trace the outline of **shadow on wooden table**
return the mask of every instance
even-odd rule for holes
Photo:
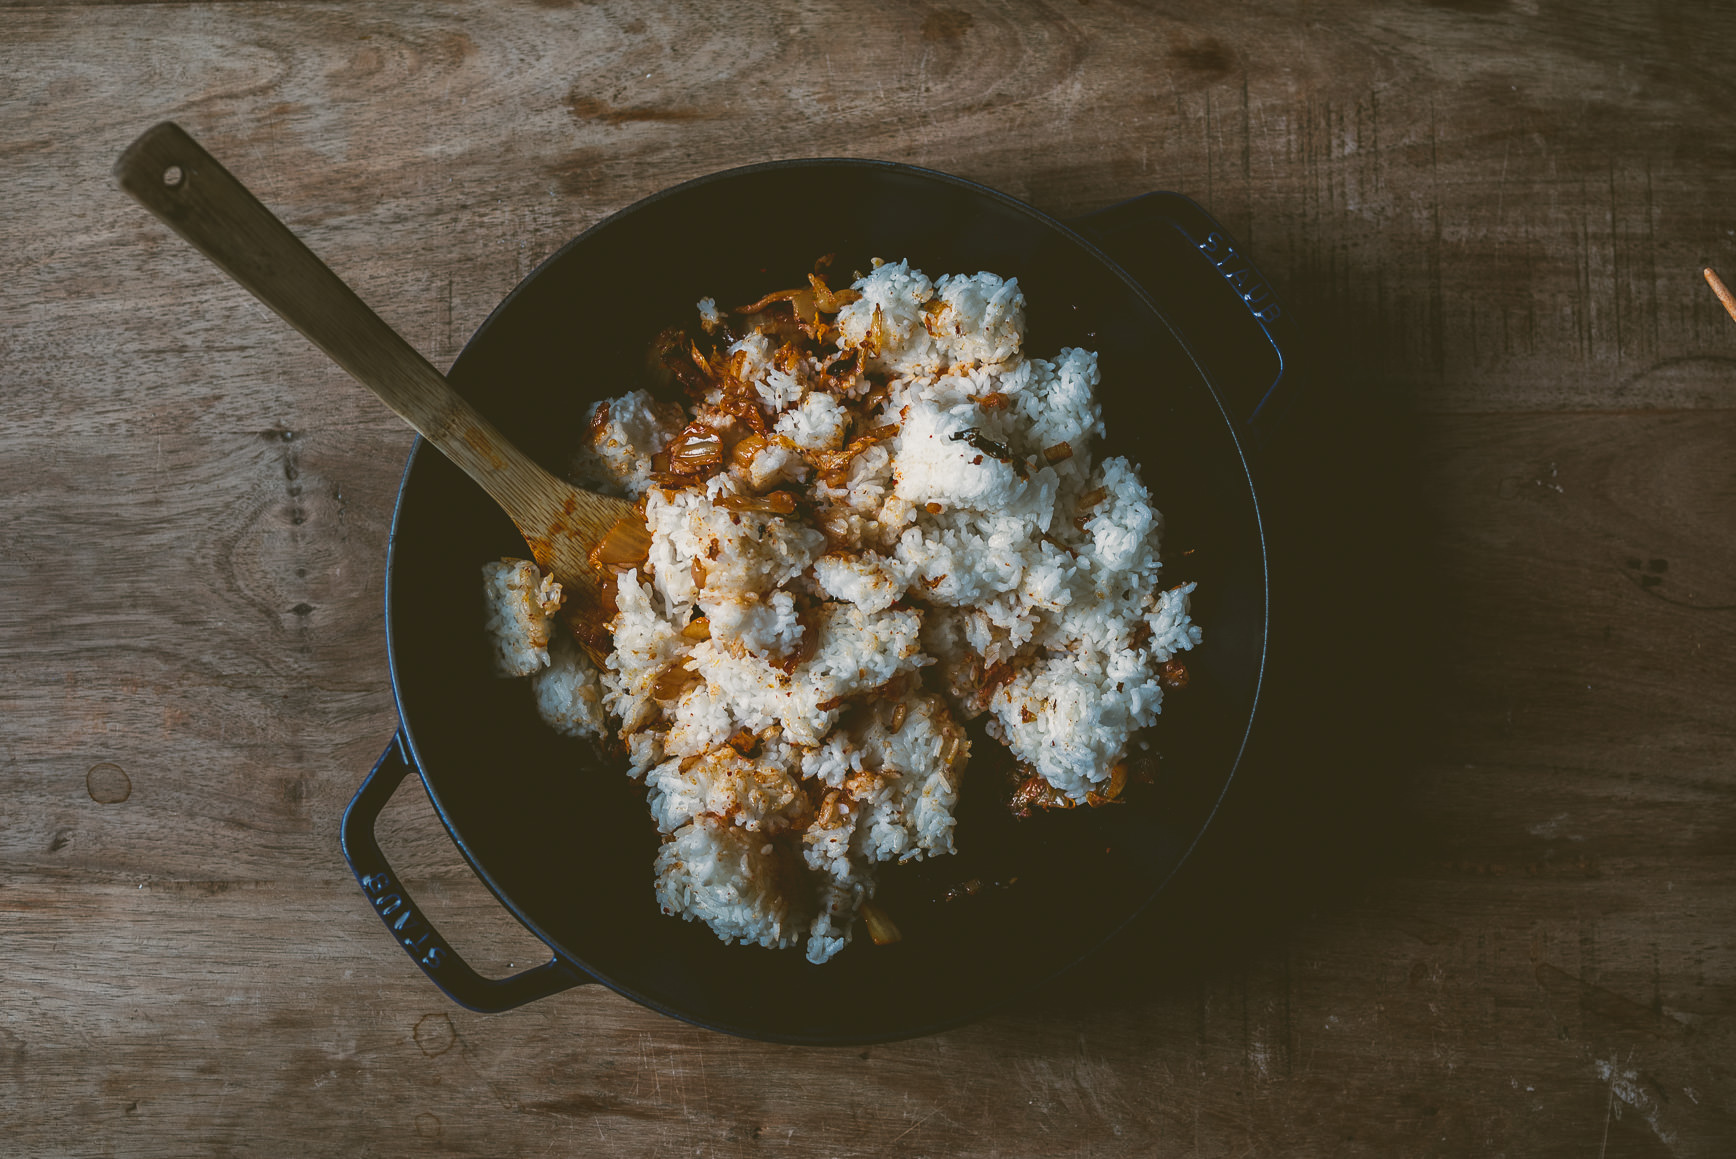
[[[1308,915],[1344,904],[1390,871],[1413,847],[1398,808],[1411,777],[1425,713],[1429,657],[1439,655],[1440,592],[1433,590],[1425,557],[1428,516],[1415,479],[1415,427],[1403,403],[1375,388],[1325,384],[1317,378],[1267,459],[1261,485],[1273,561],[1273,629],[1260,717],[1245,760],[1199,845],[1148,911],[1082,968],[1097,978],[1138,979],[1137,984],[1079,987],[1075,975],[1051,986],[1042,1006],[1049,1010],[1136,1004],[1188,986],[1278,948]]]

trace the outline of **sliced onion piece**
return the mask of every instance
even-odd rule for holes
[[[750,467],[753,461],[769,444],[768,439],[758,434],[750,434],[739,440],[732,449],[730,457],[733,465],[746,469]]]
[[[659,672],[652,683],[651,692],[652,698],[659,701],[669,701],[678,699],[688,686],[699,677],[685,666],[687,662],[684,658],[673,661]]]
[[[902,935],[897,926],[883,908],[873,901],[863,902],[860,912],[867,926],[870,936],[876,945],[887,945],[902,941]]]
[[[830,290],[825,281],[816,274],[810,273],[808,277],[817,309],[824,313],[835,314],[845,306],[860,299],[862,295],[857,291],[848,288],[834,292]]]
[[[762,495],[745,495],[725,496],[717,500],[716,505],[728,510],[745,513],[788,515],[796,511],[796,498],[791,492],[779,490]]]
[[[671,375],[691,398],[701,398],[714,385],[708,366],[696,365],[691,353],[693,344],[684,331],[678,328],[669,328],[660,333],[653,345],[655,362]]]
[[[852,460],[873,445],[896,436],[900,430],[900,425],[895,423],[874,428],[853,440],[842,450],[831,452],[822,452],[815,456],[815,465],[829,485],[837,486],[842,483]]]
[[[590,418],[587,429],[588,438],[593,445],[600,445],[603,436],[610,421],[611,415],[610,402],[606,400],[597,405]]]
[[[597,569],[635,567],[647,560],[653,542],[642,515],[634,513],[620,519],[590,552],[588,558],[592,567]]]
[[[1128,770],[1126,762],[1118,762],[1111,767],[1109,782],[1102,795],[1109,800],[1116,800],[1123,791],[1127,782]]]
[[[812,317],[815,312],[815,295],[812,287],[799,287],[770,293],[751,304],[735,308],[735,313],[745,315],[757,314],[768,309],[779,302],[790,302],[796,317]]]
[[[1012,812],[1019,817],[1028,817],[1033,809],[1073,809],[1077,803],[1058,791],[1039,774],[1032,771],[1017,786],[1009,803]],[[1022,771],[1029,766],[1020,766]]]
[[[720,434],[704,423],[696,422],[690,424],[668,444],[669,470],[677,475],[698,475],[723,463],[723,442]]]
[[[607,655],[614,647],[610,625],[618,613],[616,589],[616,573],[607,570],[601,577],[597,599],[594,603],[587,599],[570,600],[560,615],[560,620],[574,640],[588,652],[594,655]]]

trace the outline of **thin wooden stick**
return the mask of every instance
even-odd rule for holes
[[[1703,274],[1706,280],[1732,319],[1736,322],[1736,297],[1712,268],[1708,266],[1703,269]]]

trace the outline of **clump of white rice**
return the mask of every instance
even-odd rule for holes
[[[599,404],[572,470],[581,483],[641,500],[652,542],[648,559],[618,577],[613,652],[603,673],[548,625],[560,597],[526,560],[487,565],[488,621],[502,675],[532,675],[542,716],[567,736],[603,736],[607,708],[665,841],[655,864],[655,895],[665,912],[704,922],[723,939],[776,947],[805,943],[809,960],[822,963],[849,942],[856,912],[875,892],[874,865],[953,852],[954,805],[969,749],[961,722],[987,712],[987,730],[1067,802],[1096,801],[1135,731],[1156,721],[1163,697],[1161,666],[1201,639],[1187,612],[1192,583],[1163,589],[1159,553],[1161,519],[1135,465],[1119,455],[1096,462],[1092,447],[1104,435],[1095,353],[1063,348],[1052,360],[1023,354],[1024,299],[1016,281],[985,273],[932,279],[905,263],[879,263],[834,300],[835,317],[813,316],[806,344],[769,325],[723,343],[715,354],[728,370],[685,411],[639,390]],[[653,461],[691,420],[731,449],[724,462],[689,479],[657,472]],[[719,334],[727,318],[708,298],[699,304],[705,333]],[[779,490],[802,504],[782,515],[763,498]]]
[[[487,635],[491,642],[496,674],[508,677],[532,675],[550,663],[549,649],[553,617],[565,599],[560,584],[551,577],[543,576],[533,561],[505,558],[483,564]]]

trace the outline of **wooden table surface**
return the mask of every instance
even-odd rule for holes
[[[1557,5],[1521,0],[1220,5],[1094,0],[865,5],[819,0],[762,3],[245,3],[0,5],[0,1027],[0,1151],[6,1154],[1171,1155],[1732,1155],[1736,1150],[1736,333],[1700,277],[1706,263],[1736,275],[1736,10],[1725,0]],[[1366,611],[1388,627],[1365,723],[1390,744],[1330,737],[1243,781],[1170,909],[1196,924],[1115,950],[1019,1009],[934,1037],[862,1049],[806,1049],[730,1039],[664,1018],[594,986],[490,1018],[448,1004],[385,937],[338,853],[339,814],[394,729],[380,588],[391,505],[411,433],[382,407],[112,186],[108,166],[136,132],[164,117],[188,126],[440,367],[536,262],[603,215],[687,177],[766,158],[850,153],[961,173],[1065,216],[1161,187],[1198,198],[1250,247],[1314,337],[1367,458],[1320,457],[1372,519],[1316,615],[1354,635]],[[447,935],[485,972],[537,960],[537,946],[473,881],[412,781],[383,823],[385,847]]]

